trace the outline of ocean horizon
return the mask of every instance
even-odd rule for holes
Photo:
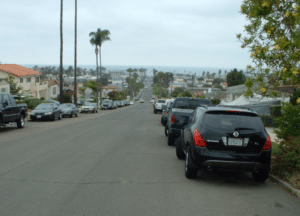
[[[160,71],[165,72],[172,72],[176,74],[176,73],[195,74],[199,76],[202,76],[203,71],[208,72],[212,73],[216,73],[216,76],[218,76],[218,71],[220,70],[223,72],[220,74],[224,75],[224,71],[230,72],[230,71],[234,69],[235,68],[224,68],[204,67],[200,67],[170,66],[151,66],[131,65],[102,65],[102,67],[106,68],[106,72],[113,71],[125,71],[129,68],[143,68],[147,69],[146,73],[148,77],[153,75],[153,69],[156,69],[159,73]],[[21,66],[33,69],[32,68],[37,65],[39,67],[44,67],[49,66],[54,67],[58,67],[61,65],[49,64],[20,64]],[[77,67],[84,69],[90,70],[91,69],[96,70],[96,65],[77,65]],[[66,64],[62,65],[66,70],[71,65],[74,69],[74,65]],[[241,70],[246,71],[246,68],[237,68],[237,70]]]

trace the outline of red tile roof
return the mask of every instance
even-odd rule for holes
[[[103,86],[102,89],[118,89],[118,87],[116,86]]]
[[[19,66],[21,65],[13,64],[0,64],[0,72],[9,73],[7,74],[13,75],[18,77],[23,76],[40,75],[41,73],[25,67]]]

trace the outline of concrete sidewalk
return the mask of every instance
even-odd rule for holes
[[[274,129],[276,128],[270,127],[265,127],[265,128],[267,132],[270,136],[272,142],[278,142],[278,139],[275,133],[274,134]]]

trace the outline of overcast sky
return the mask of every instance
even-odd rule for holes
[[[227,68],[244,68],[251,63],[250,54],[247,49],[242,49],[235,35],[243,32],[246,21],[244,16],[239,13],[242,0],[137,0],[111,0],[107,1],[95,0],[78,0],[78,32],[77,65],[91,65],[96,64],[95,47],[90,44],[89,33],[99,28],[109,30],[111,34],[111,40],[104,43],[102,47],[102,65],[174,66]],[[4,63],[27,64],[53,64],[58,65],[60,60],[60,0],[1,0],[0,15],[0,62]],[[63,64],[74,64],[74,34],[75,0],[64,0],[63,25]]]

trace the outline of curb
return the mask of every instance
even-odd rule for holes
[[[294,188],[288,183],[270,174],[269,173],[269,178],[275,183],[276,183],[284,188],[289,190],[299,198],[300,198],[300,190]]]

